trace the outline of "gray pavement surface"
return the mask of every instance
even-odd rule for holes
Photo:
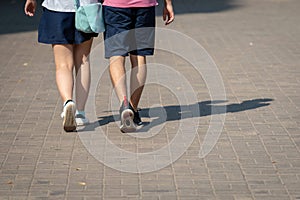
[[[82,143],[77,132],[67,133],[63,131],[60,115],[62,105],[55,83],[55,70],[51,47],[37,43],[37,26],[40,9],[36,18],[30,19],[22,13],[23,1],[6,0],[1,2],[0,11],[0,68],[0,199],[118,199],[169,200],[177,199],[188,200],[217,199],[224,200],[279,199],[300,199],[300,58],[300,1],[296,0],[196,0],[174,1],[175,10],[177,14],[175,22],[168,28],[185,33],[203,46],[216,63],[222,76],[226,91],[227,102],[218,102],[227,107],[225,126],[212,151],[203,158],[199,158],[198,154],[210,123],[212,106],[218,106],[217,102],[210,102],[209,92],[201,76],[195,72],[188,62],[176,56],[160,51],[153,58],[149,58],[149,62],[161,63],[173,67],[188,79],[197,95],[200,114],[192,117],[200,121],[194,141],[180,158],[161,170],[147,173],[126,173],[106,166],[91,155]],[[167,108],[169,120],[164,121],[162,130],[153,137],[143,139],[121,134],[109,110],[112,88],[107,72],[101,79],[96,97],[96,111],[100,124],[106,135],[114,144],[125,150],[135,152],[150,152],[167,145],[174,136],[180,122],[178,115],[178,100],[167,88],[153,84],[147,85],[140,104],[144,111],[155,105],[161,105]],[[158,27],[163,27],[161,16],[157,15]],[[177,81],[171,77],[166,77],[171,85]],[[94,47],[103,40],[100,37],[95,40]],[[143,120],[151,120],[144,114]]]

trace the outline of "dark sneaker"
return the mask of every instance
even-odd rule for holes
[[[124,101],[123,101],[119,111],[120,113],[120,128],[121,132],[125,133],[128,132],[132,132],[136,131],[136,126],[134,122],[133,121],[134,117],[134,113],[129,107],[128,101],[125,98]]]
[[[65,104],[61,116],[63,119],[63,127],[66,132],[70,132],[76,130],[76,126],[77,126],[75,119],[75,115],[76,109],[75,103],[71,100],[67,100]]]
[[[135,111],[130,103],[129,104],[129,108],[133,111],[134,115],[133,121],[137,126],[141,126],[143,124],[139,115],[139,110]]]

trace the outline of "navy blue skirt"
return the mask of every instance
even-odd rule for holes
[[[96,37],[99,35],[96,33],[86,33],[79,31],[75,28],[75,12],[58,12],[50,10],[44,8],[42,16],[39,24],[38,31],[38,42],[48,44],[79,44],[91,39],[92,37]]]

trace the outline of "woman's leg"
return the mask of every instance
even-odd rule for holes
[[[72,99],[73,89],[73,69],[74,65],[73,56],[73,45],[66,44],[54,44],[53,47],[54,56],[56,67],[56,81],[59,92],[63,102]]]
[[[76,74],[75,92],[76,98],[77,110],[82,111],[84,111],[85,106],[88,96],[90,85],[90,67],[89,56],[93,39],[84,42],[80,44],[75,45],[74,50],[74,58]]]
[[[74,66],[73,55],[73,45],[69,45],[55,44],[57,45],[53,45],[54,56],[56,67],[56,80],[59,92],[64,103],[63,114],[62,112],[63,122],[63,126],[65,131],[72,131],[76,130],[75,112],[76,108],[75,104],[72,100],[73,86],[73,70]]]

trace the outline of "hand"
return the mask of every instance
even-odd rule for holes
[[[36,9],[37,5],[36,0],[27,0],[24,7],[24,11],[26,15],[31,17],[34,16]]]
[[[174,14],[173,7],[171,3],[172,2],[168,2],[167,4],[166,2],[163,10],[163,20],[165,21],[165,25],[168,25],[173,22],[175,17]]]

